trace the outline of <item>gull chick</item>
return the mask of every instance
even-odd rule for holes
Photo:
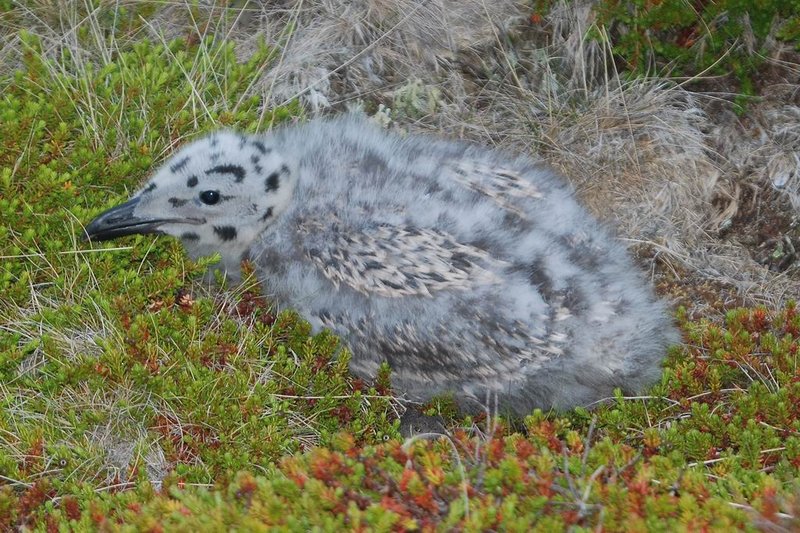
[[[610,396],[617,387],[634,394],[657,379],[666,348],[680,339],[663,303],[659,301],[621,243],[575,200],[573,192],[561,178],[540,162],[484,147],[419,135],[401,136],[385,132],[361,116],[347,115],[250,135],[221,131],[186,145],[170,158],[130,200],[101,214],[85,228],[89,239],[99,241],[131,234],[160,233],[179,238],[192,258],[221,253],[221,268],[228,277],[239,277],[241,260],[250,259],[276,305],[298,310],[316,329],[329,328],[343,338],[352,353],[350,368],[358,376],[373,378],[383,360],[390,364],[395,389],[420,402],[440,393],[452,393],[462,406],[474,408],[488,399],[521,416],[536,408],[571,408]]]

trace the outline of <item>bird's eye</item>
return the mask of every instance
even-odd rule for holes
[[[219,202],[220,196],[219,192],[215,190],[207,190],[200,193],[200,200],[204,203],[208,205],[213,205]]]

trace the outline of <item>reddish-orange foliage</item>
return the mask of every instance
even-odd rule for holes
[[[62,501],[61,505],[67,518],[70,520],[80,520],[82,514],[80,508],[80,506],[75,498],[71,496],[66,496]]]
[[[29,525],[33,526],[35,524],[27,524],[27,520],[29,520],[33,512],[41,505],[55,496],[55,491],[50,488],[49,483],[45,480],[41,480],[36,482],[25,490],[18,500],[18,514],[22,519],[22,525]]]
[[[41,470],[44,446],[44,442],[42,438],[36,438],[31,444],[29,449],[25,454],[23,458],[20,470],[26,476],[37,473]]]

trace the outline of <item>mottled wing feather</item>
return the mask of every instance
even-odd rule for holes
[[[472,161],[456,161],[448,166],[453,180],[462,185],[474,191],[489,197],[501,207],[524,218],[524,212],[515,204],[514,199],[538,199],[543,198],[542,192],[532,183],[521,176],[518,172],[502,168],[498,168]]]
[[[457,242],[452,236],[437,230],[422,228],[388,226],[384,225],[360,232],[337,232],[324,249],[309,250],[309,257],[325,276],[336,285],[345,284],[361,293],[393,298],[409,296],[430,296],[437,291],[473,289],[477,286],[498,283],[499,279],[492,271],[501,266],[502,262],[492,258],[484,250]]]
[[[516,379],[522,380],[540,370],[553,360],[563,355],[562,348],[549,343],[552,339],[538,339],[530,335],[528,327],[521,323],[503,324],[493,320],[474,323],[474,327],[457,333],[450,330],[449,323],[404,323],[389,325],[370,321],[356,325],[349,321],[349,314],[332,317],[332,322],[339,325],[346,324],[346,336],[348,344],[359,353],[376,355],[351,360],[351,368],[356,374],[368,377],[375,375],[381,362],[386,360],[393,369],[392,379],[395,387],[415,399],[422,399],[438,392],[453,391],[479,401],[483,399],[486,392],[502,393],[507,391],[510,382]]]

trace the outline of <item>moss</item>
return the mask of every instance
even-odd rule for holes
[[[254,455],[252,444],[240,439],[219,444],[204,424],[172,430],[168,416],[155,426],[167,454],[176,453],[174,469],[157,491],[139,475],[102,491],[88,490],[90,480],[68,485],[53,473],[46,432],[33,432],[22,463],[9,462],[19,479],[32,472],[30,484],[0,491],[0,508],[7,509],[10,522],[42,529],[69,520],[78,529],[154,528],[335,529],[366,527],[373,529],[460,529],[553,530],[601,527],[606,530],[747,529],[768,521],[788,528],[795,508],[800,448],[797,442],[795,359],[800,320],[793,304],[773,314],[760,308],[730,312],[723,327],[704,321],[683,323],[688,348],[674,351],[666,363],[663,380],[645,397],[630,399],[620,397],[590,413],[581,409],[561,415],[537,411],[526,419],[526,434],[510,433],[500,424],[486,435],[459,428],[444,440],[371,444],[350,427],[330,435],[327,445],[277,459]],[[303,342],[315,353],[326,353],[335,345],[325,336],[309,339],[299,318],[283,314],[281,330]],[[197,485],[196,457],[213,473],[210,486]],[[190,417],[213,419],[214,406],[206,404],[204,416],[190,409],[175,412]],[[235,460],[244,448],[250,450],[252,466]],[[247,425],[238,432],[268,439]],[[228,463],[218,461],[218,448],[226,448]],[[235,385],[225,382],[219,388],[236,391]],[[246,297],[251,316],[260,316]],[[298,412],[295,404],[283,416]]]
[[[175,241],[133,238],[103,252],[82,241],[81,223],[128,195],[154,164],[182,140],[223,125],[253,131],[261,121],[261,100],[247,91],[273,53],[263,45],[244,61],[238,61],[232,44],[208,40],[192,45],[180,39],[162,46],[142,41],[99,64],[80,62],[66,49],[46,55],[37,38],[22,32],[27,51],[19,71],[2,80],[0,158],[0,256],[0,322],[0,380],[3,384],[0,417],[2,475],[22,486],[46,476],[49,489],[61,494],[76,492],[84,486],[129,486],[168,474],[165,483],[209,483],[316,444],[329,442],[341,428],[349,429],[362,442],[379,441],[395,432],[387,400],[347,374],[348,355],[330,333],[311,336],[308,324],[290,311],[276,315],[252,278],[233,291],[204,291],[196,281],[210,262],[190,263]],[[269,113],[277,121],[297,111],[291,106]]]
[[[65,523],[69,512],[75,528],[115,530],[123,524],[140,529],[237,529],[336,530],[364,527],[382,531],[402,529],[441,529],[545,531],[602,526],[606,530],[652,529],[656,530],[746,528],[750,522],[748,514],[719,495],[700,471],[685,472],[678,479],[680,461],[658,456],[631,462],[634,452],[602,440],[586,458],[580,453],[537,448],[520,436],[495,435],[488,441],[469,437],[464,431],[457,431],[450,442],[419,442],[408,450],[396,441],[376,447],[353,447],[339,452],[318,448],[299,456],[285,458],[264,476],[243,472],[227,483],[216,485],[213,490],[179,485],[157,495],[145,485],[120,493],[99,493],[90,498],[72,500],[71,507],[44,505],[32,518],[34,526],[44,528],[47,523]],[[761,497],[777,492],[764,475],[753,487]],[[457,449],[462,463],[458,463],[452,450]]]

